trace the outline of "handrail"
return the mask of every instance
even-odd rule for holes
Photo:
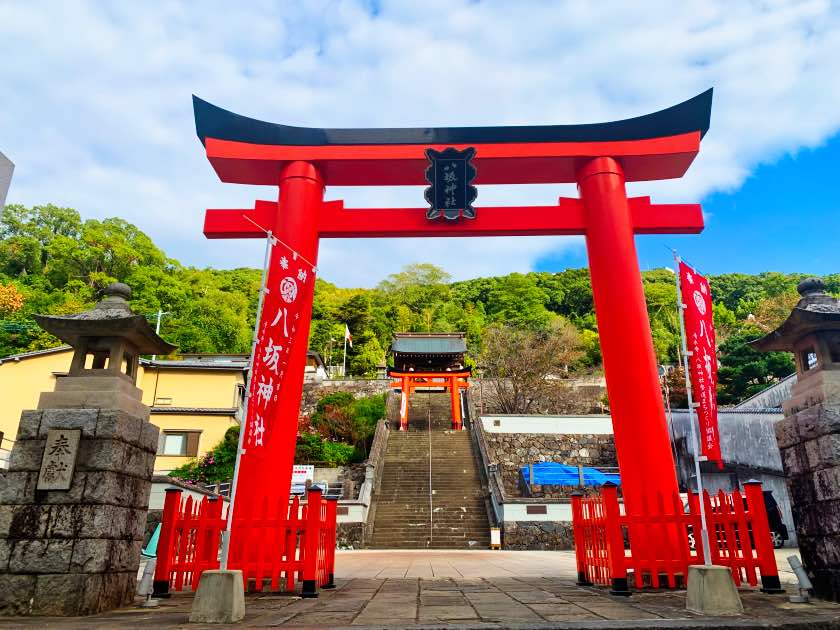
[[[500,525],[504,518],[502,506],[505,502],[504,488],[498,471],[490,460],[486,444],[485,433],[481,417],[474,412],[470,414],[472,418],[471,425],[472,440],[477,448],[481,465],[479,467],[483,484],[487,488],[492,511],[491,515],[496,525]],[[470,405],[474,407],[473,402],[470,397]]]
[[[366,541],[372,530],[375,510],[374,498],[379,494],[384,466],[384,458],[387,451],[387,444],[390,431],[389,421],[387,417],[378,423],[368,458],[365,462],[365,479],[360,490],[359,499],[366,507],[364,537]]]

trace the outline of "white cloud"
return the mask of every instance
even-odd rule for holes
[[[189,264],[222,266],[259,265],[260,243],[206,241],[201,235],[204,207],[251,207],[254,198],[271,198],[275,191],[220,184],[207,163],[193,131],[191,92],[233,111],[262,119],[308,126],[412,126],[596,122],[649,113],[715,86],[712,127],[697,161],[683,180],[631,186],[632,194],[652,194],[659,200],[696,201],[709,192],[736,188],[757,164],[823,142],[840,127],[839,18],[829,2],[646,2],[644,6],[623,2],[576,3],[439,1],[418,3],[405,0],[374,5],[345,1],[287,3],[169,2],[156,5],[119,2],[0,2],[0,145],[17,166],[8,201],[28,204],[54,202],[76,207],[87,217],[122,216],[150,234],[171,255]],[[579,239],[521,238],[354,241],[327,241],[322,245],[321,276],[344,285],[370,285],[408,262],[431,260],[459,277],[529,269],[540,256],[582,246]],[[351,205],[423,205],[419,189],[344,189],[327,191],[330,198],[342,197]],[[552,203],[559,194],[575,194],[566,186],[482,188],[479,203]]]

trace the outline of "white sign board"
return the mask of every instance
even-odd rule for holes
[[[292,484],[305,484],[306,480],[314,480],[314,465],[294,465],[292,473]]]
[[[490,532],[491,536],[491,540],[490,545],[492,549],[501,549],[501,541],[500,528],[496,527],[491,527]]]
[[[296,495],[302,495],[305,491],[305,485],[307,480],[314,480],[314,465],[294,465],[293,467],[291,485],[291,494]]]

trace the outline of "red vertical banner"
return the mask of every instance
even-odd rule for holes
[[[687,347],[690,353],[689,368],[692,390],[699,423],[701,452],[711,461],[715,461],[721,470],[723,466],[720,447],[716,394],[717,384],[717,364],[716,345],[711,294],[708,280],[680,260],[679,267],[681,298],[684,308],[684,318]]]
[[[279,402],[282,396],[291,350],[296,343],[307,343],[307,339],[299,340],[298,323],[301,317],[307,317],[309,313],[301,313],[301,304],[307,302],[303,298],[314,290],[316,268],[285,244],[275,239],[271,253],[256,345],[254,351],[247,415],[246,430],[244,441],[245,456],[261,450],[270,440],[271,433],[279,419]]]

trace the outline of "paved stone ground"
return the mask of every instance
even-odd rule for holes
[[[559,552],[426,552],[366,551],[340,553],[337,558],[337,589],[321,592],[320,598],[304,600],[294,596],[255,593],[247,596],[245,627],[299,627],[454,628],[631,628],[674,627],[686,628],[733,627],[744,628],[777,627],[787,623],[803,628],[840,628],[840,605],[819,602],[807,605],[791,605],[784,595],[771,596],[744,589],[741,594],[747,614],[739,618],[725,620],[698,617],[684,611],[685,592],[639,592],[628,598],[611,597],[604,589],[577,587],[574,583],[574,554]],[[186,593],[163,601],[158,609],[129,608],[85,619],[20,619],[0,621],[0,628],[187,628],[187,622],[193,595]]]

